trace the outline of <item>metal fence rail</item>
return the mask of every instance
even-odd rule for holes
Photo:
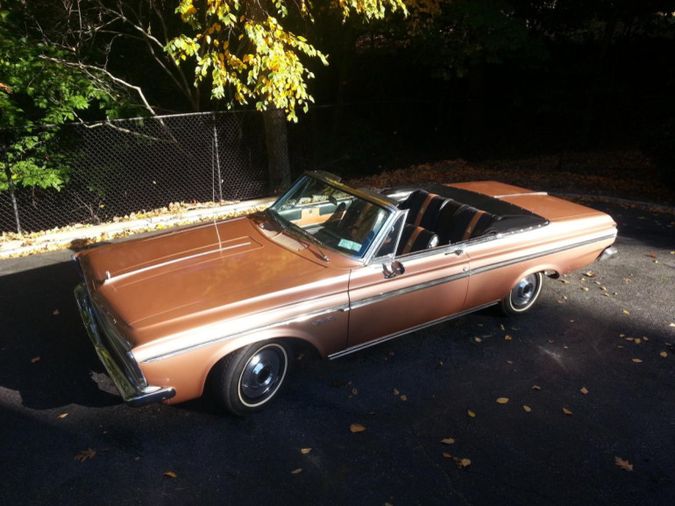
[[[97,223],[134,212],[159,208],[173,202],[202,202],[254,198],[267,192],[267,168],[262,120],[258,113],[245,112],[214,112],[119,120],[102,123],[69,125],[65,132],[68,142],[62,147],[68,154],[70,170],[69,180],[61,191],[17,188],[16,193],[20,221],[24,231],[34,231],[78,223]],[[9,192],[0,192],[0,231],[16,231],[17,227]]]

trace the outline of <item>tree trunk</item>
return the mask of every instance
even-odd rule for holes
[[[264,125],[268,164],[268,168],[270,187],[272,193],[276,193],[283,188],[290,186],[291,180],[291,174],[288,147],[288,136],[286,119],[283,110],[270,110],[263,112]]]

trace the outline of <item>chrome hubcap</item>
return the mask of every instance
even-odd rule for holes
[[[240,381],[240,393],[244,401],[248,403],[261,403],[275,393],[286,372],[286,356],[283,348],[277,345],[270,345],[257,351],[248,361],[244,367]]]
[[[511,303],[517,308],[522,308],[531,303],[537,291],[537,286],[538,282],[536,274],[530,274],[519,281],[511,291]]]

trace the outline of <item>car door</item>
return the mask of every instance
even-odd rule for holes
[[[364,347],[443,319],[463,309],[468,287],[469,261],[463,250],[450,246],[443,246],[432,249],[409,254],[395,258],[400,265],[392,265],[392,257],[387,257],[373,260],[368,265],[352,270],[349,286],[350,310],[348,348]]]

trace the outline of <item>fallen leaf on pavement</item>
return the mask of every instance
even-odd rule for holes
[[[526,405],[522,405],[523,410],[527,413],[529,413],[533,410],[532,409],[530,406]]]
[[[638,358],[633,358],[632,361],[634,363],[642,363],[642,360]]]
[[[665,358],[669,357],[668,356],[668,353],[666,351],[662,351],[659,353],[660,357]]]
[[[440,442],[447,445],[451,445],[455,443],[455,439],[451,437],[446,437],[448,438],[443,438]]]
[[[506,341],[510,341],[512,340],[512,336],[511,336],[507,334],[507,336],[506,334],[504,338]]]
[[[633,464],[630,463],[627,459],[623,459],[617,456],[615,456],[615,465],[621,469],[629,472],[633,471]]]
[[[584,385],[580,390],[580,391],[583,395],[587,395],[589,392],[589,391]]]
[[[562,410],[565,415],[570,416],[574,413],[569,409],[565,407],[563,407]]]
[[[40,356],[36,356],[31,359],[31,363],[35,364],[36,363],[40,361],[41,359],[41,357]]]
[[[467,415],[472,418],[474,418],[476,417],[476,413],[473,411],[469,409],[467,411]]]
[[[537,390],[537,391],[541,390],[541,387],[540,386],[535,384],[535,385],[531,386],[532,390]]]
[[[462,458],[456,460],[458,468],[462,469],[465,468],[469,467],[471,464],[472,463],[470,459],[466,458]]]
[[[584,275],[585,276],[590,278],[595,277],[595,273],[592,271],[588,271],[583,273]]]
[[[587,287],[581,287],[582,290],[588,292],[589,290],[589,288]]]
[[[400,398],[401,401],[406,401],[408,400],[407,395],[403,394],[405,395],[401,395]]]
[[[312,450],[312,448],[301,448],[300,452],[304,455],[309,454]]]
[[[96,452],[94,449],[88,448],[85,450],[83,450],[79,452],[75,455],[74,459],[79,461],[81,463],[86,461],[87,460],[92,459],[96,456]]]
[[[633,342],[636,344],[641,344],[641,339],[639,338],[635,338]]]
[[[630,315],[630,312],[628,310],[624,309],[623,308],[623,313],[627,315]]]
[[[304,470],[301,468],[297,468],[293,470],[292,469],[291,474],[296,475],[302,472]]]
[[[480,337],[476,336],[475,338],[474,336],[474,341],[478,343],[482,342],[482,339]]]
[[[60,314],[60,313],[59,309],[55,309],[52,311],[52,315],[55,316],[61,315]]]
[[[496,399],[496,402],[499,404],[506,404],[509,402],[509,398],[505,397],[500,397]]]
[[[357,423],[352,423],[349,428],[352,433],[358,433],[363,432],[367,429],[364,425]]]
[[[447,459],[451,459],[453,458],[451,454],[447,452],[444,452],[443,451],[442,456]]]
[[[358,395],[358,390],[357,388],[353,388],[351,392],[353,396],[354,395]]]
[[[398,389],[394,388],[392,392],[393,392],[393,395],[398,396],[400,393]]]
[[[163,476],[174,479],[177,478],[177,473],[173,471],[169,470],[163,473]]]
[[[57,418],[62,419],[66,418],[68,415],[68,413],[66,412],[64,413],[59,414]]]

